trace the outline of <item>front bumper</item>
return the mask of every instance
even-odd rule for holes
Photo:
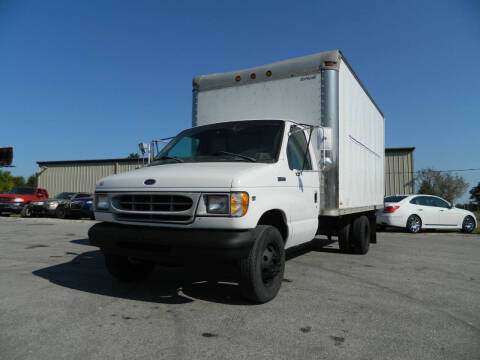
[[[25,204],[23,203],[17,203],[9,202],[7,203],[0,203],[0,212],[17,213],[17,214],[20,213]]]
[[[161,262],[175,262],[184,260],[193,261],[203,261],[211,259],[228,260],[235,260],[247,256],[254,242],[253,229],[245,230],[184,229],[174,228],[156,228],[144,226],[137,226],[123,225],[103,222],[93,225],[88,231],[89,241],[91,245],[100,247],[103,251],[145,260]]]

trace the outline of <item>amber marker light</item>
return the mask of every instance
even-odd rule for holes
[[[230,198],[230,214],[231,216],[240,217],[245,215],[248,209],[249,201],[249,196],[247,193],[243,192],[238,192],[240,193],[231,193]]]
[[[325,64],[325,66],[331,67],[336,65],[336,62],[328,61],[326,61]]]
[[[235,78],[235,81],[239,82],[241,79],[241,78],[238,74]]]
[[[257,74],[254,73],[250,74],[250,78],[253,79],[257,78],[256,77],[256,75]]]
[[[272,73],[269,69],[266,73],[267,78],[268,77],[271,77]]]

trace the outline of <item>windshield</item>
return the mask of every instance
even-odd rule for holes
[[[15,187],[6,193],[10,194],[29,195],[34,195],[35,191],[35,189],[34,188],[22,187]]]
[[[284,121],[268,120],[253,120],[247,121],[228,122],[203,126],[189,129],[182,132],[163,148],[155,158],[151,165],[180,162],[233,162],[246,161],[268,163],[272,163],[277,161],[283,135]]]
[[[69,192],[65,192],[61,193],[55,196],[55,199],[68,199],[72,198],[75,193]]]

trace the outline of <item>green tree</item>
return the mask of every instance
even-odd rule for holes
[[[130,153],[127,158],[130,159],[139,159],[140,157],[138,153]]]
[[[469,191],[470,195],[470,200],[478,206],[479,204],[480,206],[480,181],[478,184]]]
[[[419,193],[434,195],[441,197],[453,203],[457,199],[462,196],[467,189],[468,185],[464,178],[458,175],[453,175],[432,169],[434,168],[427,168],[419,171],[416,178],[416,181],[418,185]]]
[[[38,185],[38,178],[39,174],[37,172],[29,177],[28,178],[25,185],[32,187],[37,187]]]
[[[25,185],[25,181],[24,177],[20,176],[16,177],[12,175],[10,171],[6,171],[0,170],[0,193],[6,192],[7,191],[16,186],[21,186]]]

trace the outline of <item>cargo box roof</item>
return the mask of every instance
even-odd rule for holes
[[[298,76],[320,73],[322,69],[331,69],[338,70],[341,59],[345,63],[355,77],[377,109],[383,116],[382,112],[368,92],[344,56],[340,50],[333,50],[291,59],[269,64],[230,72],[196,76],[193,80],[193,89],[196,91],[204,91],[216,89],[243,85],[255,83],[261,81],[268,81]],[[333,62],[333,66],[325,66],[325,62]],[[255,74],[255,78],[251,79],[251,74]],[[270,76],[266,75],[268,71]],[[238,76],[241,79],[237,80]]]

